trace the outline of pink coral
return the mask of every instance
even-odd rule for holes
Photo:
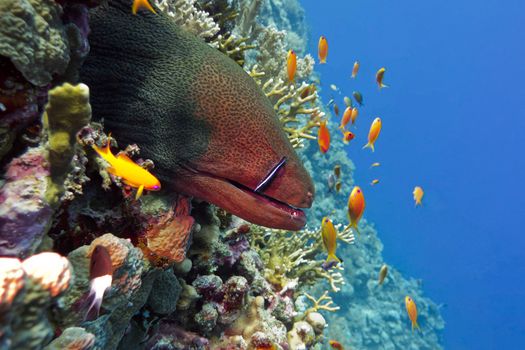
[[[0,258],[0,309],[8,308],[11,304],[17,294],[24,284],[24,273],[21,262],[15,258],[4,258]]]
[[[57,296],[68,288],[71,276],[71,273],[69,261],[65,258],[56,253],[50,252],[46,252],[34,255],[27,259],[21,264],[28,277],[39,284],[44,289],[50,293],[51,297],[55,297]]]

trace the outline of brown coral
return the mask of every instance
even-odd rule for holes
[[[64,291],[68,288],[71,276],[71,271],[69,261],[64,257],[56,253],[50,252],[46,252],[34,255],[27,259],[22,264],[22,266],[29,278],[37,283],[44,289],[48,291],[51,297],[55,297]]]

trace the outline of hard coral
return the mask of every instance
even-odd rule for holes
[[[18,1],[4,1],[0,2],[0,43],[0,55],[8,57],[29,82],[38,86],[42,86],[51,82],[53,75],[64,73],[70,58],[67,38],[61,21],[62,9],[54,0],[20,0]]]
[[[52,210],[45,197],[48,186],[47,178],[49,174],[44,148],[39,147],[28,150],[20,156],[14,159],[7,165],[4,184],[0,189],[0,255],[5,256],[25,257],[35,252],[49,228],[51,222]]]
[[[69,286],[72,273],[70,267],[68,260],[56,253],[50,252],[46,252],[34,255],[23,261],[22,266],[29,279],[38,284],[43,289],[49,292],[51,297],[55,297],[66,290]]]
[[[75,86],[67,83],[55,88],[49,91],[49,101],[46,107],[43,117],[43,124],[48,133],[48,143],[51,183],[46,194],[46,198],[51,205],[57,205],[64,190],[63,184],[67,176],[71,169],[71,162],[75,153],[76,135],[79,130],[90,122],[91,116],[91,107],[89,103],[89,88],[84,84],[79,84]]]

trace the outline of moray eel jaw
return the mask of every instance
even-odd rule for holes
[[[257,193],[247,187],[224,178],[219,177],[206,173],[196,171],[192,169],[180,174],[174,187],[180,192],[200,198],[204,198],[216,205],[239,217],[244,218],[255,224],[271,228],[285,229],[294,231],[302,229],[306,223],[306,218],[304,212],[299,209],[270,197],[263,194]],[[313,194],[306,201],[305,207],[309,207],[313,198]]]

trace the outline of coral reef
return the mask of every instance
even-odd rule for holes
[[[254,79],[270,102],[294,148],[299,149],[306,168],[314,176],[318,197],[309,213],[308,228],[297,232],[272,229],[250,224],[213,205],[176,193],[156,192],[135,200],[127,183],[108,173],[104,162],[91,149],[92,144],[117,146],[116,141],[104,133],[103,124],[92,122],[88,87],[78,83],[79,68],[90,51],[88,8],[100,5],[100,0],[27,0],[0,3],[0,61],[0,154],[3,170],[0,191],[0,348],[27,349],[259,349],[321,349],[329,336],[355,348],[386,349],[439,349],[440,333],[444,326],[437,305],[423,296],[419,281],[405,279],[393,266],[384,284],[378,287],[375,277],[383,261],[381,254],[382,246],[373,227],[362,219],[360,239],[355,240],[346,223],[344,196],[328,191],[326,177],[336,163],[340,165],[345,180],[341,193],[350,190],[354,168],[339,139],[334,139],[330,153],[320,156],[312,139],[320,121],[327,119],[330,130],[337,128],[319,98],[313,58],[306,54],[307,31],[303,12],[297,1],[262,0],[155,0],[154,5],[173,19],[175,23],[235,60]],[[99,315],[87,317],[95,284],[90,277],[95,247],[107,249],[111,262],[111,284],[103,292]],[[326,257],[318,224],[328,214],[337,225],[339,246],[337,254],[345,259],[343,265],[324,262]],[[408,289],[419,305],[422,333],[411,334],[401,300]],[[155,165],[136,144],[131,144],[121,152],[148,169]],[[299,53],[295,83],[286,82],[286,52],[290,47]]]

